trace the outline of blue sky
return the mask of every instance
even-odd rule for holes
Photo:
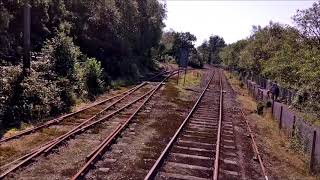
[[[181,31],[185,32],[188,31],[197,36],[196,46],[200,44],[211,35],[218,35],[223,37],[228,44],[247,37],[251,34],[252,25],[259,25],[264,26],[268,25],[270,21],[293,25],[294,24],[291,18],[295,13],[297,9],[305,9],[311,7],[314,1],[310,0],[299,1],[297,0],[278,1],[274,0],[268,1],[238,1],[206,0],[190,0],[186,1],[180,0],[167,0],[167,18],[165,21],[166,26],[165,30],[172,29],[176,31]]]

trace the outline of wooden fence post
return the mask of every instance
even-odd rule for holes
[[[282,118],[283,114],[282,116],[283,112],[283,106],[281,106],[280,113],[279,125],[279,129],[282,129]]]
[[[271,110],[273,118],[274,116],[274,104],[275,102],[273,98],[272,100],[272,109]]]
[[[315,172],[314,165],[315,167],[315,151],[316,139],[317,133],[314,129],[313,137],[312,146],[311,152],[310,165],[310,170],[312,173]]]
[[[293,123],[292,128],[291,137],[294,137],[295,133],[296,123],[296,116],[294,116],[293,119]]]

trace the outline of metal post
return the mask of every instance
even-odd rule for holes
[[[283,106],[281,106],[280,113],[279,125],[279,129],[282,129],[282,118],[283,114],[282,116],[283,112]]]
[[[312,173],[316,170],[314,169],[315,163],[315,151],[316,139],[317,133],[314,129],[313,137],[312,146],[311,152],[310,165],[310,170]]]
[[[296,123],[296,116],[294,116],[293,119],[293,123],[292,128],[291,137],[294,137],[295,133]]]
[[[30,68],[30,44],[31,46],[30,37],[30,28],[31,20],[30,11],[31,7],[27,2],[24,7],[24,29],[23,33],[24,43],[24,47],[23,64],[23,68],[24,74],[28,72]]]

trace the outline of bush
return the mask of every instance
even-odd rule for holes
[[[257,114],[262,115],[263,114],[264,104],[263,102],[258,102],[257,105]]]
[[[0,115],[1,123],[3,127],[7,127],[16,126],[20,124],[20,122],[24,122],[28,121],[32,119],[37,119],[57,113],[63,111],[63,103],[59,95],[59,88],[57,87],[55,82],[49,81],[45,79],[42,72],[37,72],[32,69],[28,77],[23,77],[19,66],[9,66],[11,67],[2,68],[1,79],[0,83],[3,88],[0,91],[1,96]]]
[[[79,57],[80,59],[81,53],[79,47],[75,46],[73,42],[72,38],[69,37],[64,34],[66,33],[61,32],[57,34],[57,36],[47,41],[42,50],[42,53],[47,55],[52,65],[51,66],[52,70],[56,73],[57,76],[62,77],[66,77],[70,79],[74,78],[75,70],[75,66],[78,61]]]
[[[239,84],[240,88],[241,88],[245,87],[244,86],[243,82],[240,82],[240,86]]]
[[[269,108],[272,106],[272,102],[271,101],[267,101],[266,103],[266,107]]]
[[[99,62],[94,58],[89,58],[85,63],[84,68],[83,81],[84,79],[85,86],[88,93],[89,98],[92,98],[102,92],[104,87],[103,76],[103,68],[101,68],[101,63]]]
[[[93,58],[89,59],[79,51],[79,48],[73,44],[72,39],[68,37],[63,33],[59,33],[56,37],[48,41],[42,50],[42,54],[38,60],[33,60],[29,75],[24,77],[20,66],[0,66],[0,124],[5,128],[13,126],[18,126],[22,122],[27,122],[54,115],[69,111],[79,97],[87,97],[92,98],[102,92],[104,88],[103,73],[100,62]]]
[[[11,106],[12,102],[12,101],[17,98],[14,98],[14,91],[18,89],[15,88],[16,82],[20,79],[21,79],[20,75],[23,69],[19,66],[0,66],[0,117],[0,125],[6,126],[9,124],[14,124],[13,120],[6,117],[10,114],[13,114],[9,112],[9,111],[15,107]]]

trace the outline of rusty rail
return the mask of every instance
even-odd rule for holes
[[[19,137],[25,135],[32,133],[36,131],[54,124],[60,123],[62,121],[67,118],[82,112],[86,110],[96,106],[104,103],[121,96],[136,90],[137,88],[138,87],[146,83],[144,82],[139,85],[132,88],[120,94],[113,96],[109,98],[93,104],[76,111],[62,116],[49,121],[43,124],[33,128],[24,130],[17,134],[10,137],[4,138],[0,140],[0,144],[8,141]]]
[[[200,95],[198,99],[191,110],[188,115],[182,123],[170,141],[167,145],[165,149],[164,149],[159,157],[153,166],[148,173],[145,178],[145,180],[149,180],[154,179],[157,173],[158,168],[159,169],[163,162],[166,156],[170,150],[183,128],[190,118],[195,111],[202,98],[207,90],[214,76],[213,73],[209,81]]]
[[[73,180],[81,179],[87,172],[90,168],[90,167],[94,165],[94,164],[98,159],[106,150],[111,144],[114,139],[126,128],[129,123],[134,117],[142,108],[149,100],[154,94],[162,85],[165,80],[169,77],[172,75],[170,75],[161,82],[153,89],[148,92],[149,95],[148,96],[143,102],[127,120],[123,123],[119,123],[119,124],[116,128],[108,137],[104,139],[104,141],[93,150],[87,157],[87,159],[89,159],[86,164],[82,167],[72,179]]]
[[[111,107],[137,90],[147,84],[148,83],[144,82],[139,85],[136,86],[125,92],[115,96],[113,97],[118,97],[124,94],[126,94],[125,95],[105,108],[89,118],[75,127],[71,130],[64,134],[48,142],[43,145],[40,145],[40,147],[35,148],[31,150],[31,152],[11,162],[0,167],[0,169],[1,169],[17,162],[21,160],[25,159],[35,153],[42,148],[42,147],[47,145],[50,144],[52,145],[55,141],[57,141],[62,138],[82,127],[84,125],[95,118],[100,114],[107,110]]]
[[[23,160],[17,164],[0,175],[0,180],[11,172],[19,168],[29,162],[29,161],[43,153],[47,153],[50,151],[59,144],[78,133],[82,132],[92,126],[98,123],[103,121],[108,118],[123,110],[124,109],[137,101],[142,98],[143,98],[143,96],[127,104],[123,107],[114,112],[103,117],[86,125],[85,124],[94,119],[97,115],[97,114],[80,124],[79,125],[63,135],[62,135],[57,138],[56,138],[42,146],[38,148],[37,148],[30,153],[18,159]],[[137,87],[142,87],[145,83],[142,84]],[[107,107],[108,108],[112,107],[111,106],[111,105]],[[18,160],[13,161],[13,162],[17,162]],[[7,165],[2,166],[5,167],[9,165]],[[126,96],[122,97],[125,98]],[[12,162],[11,163],[8,164],[12,164]],[[101,110],[100,113],[102,112]]]
[[[45,145],[38,148],[38,150],[35,150],[28,154],[20,158],[22,161],[17,164],[4,172],[0,175],[0,179],[2,179],[10,173],[18,169],[29,162],[30,161],[34,158],[42,154],[43,153],[47,153],[49,152],[55,147],[64,141],[75,135],[84,131],[90,127],[103,121],[111,117],[140,100],[145,97],[149,94],[153,92],[151,90],[135,100],[128,103],[119,109],[103,117],[84,126],[82,126],[93,119],[93,117],[90,118],[80,125],[63,135],[51,141]],[[166,79],[177,73],[177,71],[173,71]],[[141,87],[147,83],[142,83],[137,87]],[[98,115],[94,115],[95,118]],[[17,163],[17,160],[13,161]],[[7,166],[6,164],[2,167]],[[112,106],[107,106],[110,107]],[[8,163],[11,164],[13,163]]]
[[[74,112],[69,113],[61,116],[57,118],[55,118],[40,125],[39,126],[24,130],[17,134],[9,137],[0,139],[0,144],[1,144],[10,140],[32,133],[36,131],[54,124],[60,123],[62,121],[67,118],[82,112],[86,110],[96,106],[104,103],[121,96],[132,91],[138,86],[146,82],[144,82],[122,93],[109,98],[92,104],[86,107],[80,109]],[[160,76],[171,72],[166,70],[164,71],[162,71],[148,80],[149,81],[150,81]]]
[[[220,91],[220,95],[219,116],[218,129],[216,145],[216,151],[215,156],[214,169],[213,180],[218,180],[219,172],[220,150],[221,132],[222,119],[223,107],[223,92],[222,79],[219,72],[219,77]]]
[[[265,180],[268,180],[268,176],[265,169],[262,159],[260,155],[260,153],[256,144],[254,136],[249,124],[242,109],[240,109],[241,113],[241,114],[243,117],[247,126],[248,131],[252,142],[252,146],[255,154],[256,155],[260,165],[260,167],[262,171],[263,177],[264,175]]]

